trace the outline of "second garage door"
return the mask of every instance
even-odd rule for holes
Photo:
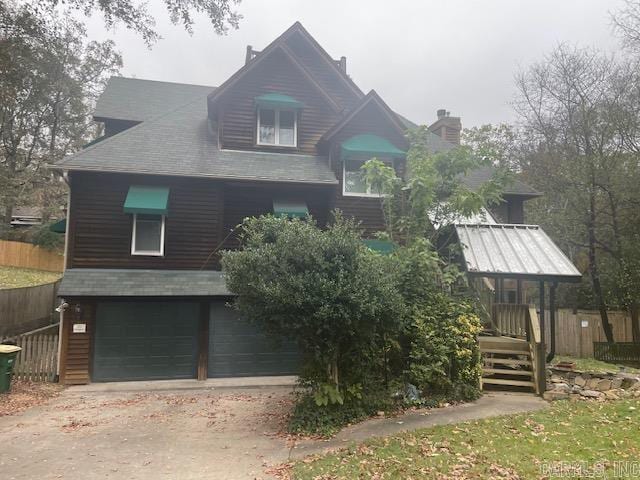
[[[94,381],[169,379],[194,378],[196,374],[197,342],[199,307],[197,303],[185,302],[104,302],[97,305],[93,370],[92,377]]]
[[[291,375],[298,372],[299,358],[295,344],[287,342],[282,345],[277,346],[256,327],[239,317],[238,313],[221,302],[212,302],[209,329],[209,350],[208,377],[260,376],[273,375]]]

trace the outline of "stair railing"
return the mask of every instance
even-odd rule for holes
[[[509,336],[517,338],[527,338],[527,315],[528,305],[520,304],[493,303],[492,307],[492,317],[493,323],[496,327],[500,335]]]
[[[530,335],[529,336],[529,344],[532,363],[532,368],[534,376],[534,381],[536,394],[541,395],[546,391],[546,350],[541,333],[540,322],[535,307],[529,306],[527,310],[526,318]]]

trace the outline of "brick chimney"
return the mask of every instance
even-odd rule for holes
[[[437,112],[437,119],[433,124],[429,126],[429,130],[444,140],[445,140],[456,145],[460,145],[462,125],[460,117],[452,117],[446,109],[439,109]]]

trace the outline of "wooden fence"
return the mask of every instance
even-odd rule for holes
[[[0,265],[35,269],[56,272],[62,272],[64,267],[64,256],[60,253],[48,250],[28,243],[2,240],[0,240]]]
[[[57,305],[57,292],[60,282],[59,280],[52,283],[30,287],[7,289],[0,289],[0,338],[18,334],[51,324],[56,319],[54,311]]]
[[[25,380],[40,382],[54,382],[57,372],[58,340],[58,330],[59,324],[55,324],[20,335],[3,339],[4,342],[10,341],[23,349],[18,353],[14,369],[14,378]]]
[[[599,312],[580,310],[575,312],[569,309],[559,309],[556,314],[556,354],[587,358],[594,357],[594,342],[605,342],[606,338],[603,331]],[[611,311],[608,316],[612,326],[615,342],[632,342],[631,320],[627,312],[616,311]],[[545,311],[545,340],[548,347],[550,344],[549,311]]]

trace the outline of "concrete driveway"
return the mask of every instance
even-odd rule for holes
[[[293,402],[291,386],[276,386],[236,388],[193,383],[154,382],[133,384],[102,384],[69,389],[46,405],[33,408],[19,415],[0,417],[0,477],[4,480],[60,479],[79,480],[104,479],[125,480],[252,479],[273,478],[264,471],[270,466],[330,448],[336,448],[373,436],[386,435],[409,429],[544,408],[547,403],[531,395],[491,393],[474,403],[423,412],[412,412],[400,417],[371,420],[346,429],[330,442],[305,440],[296,444],[282,432]]]

